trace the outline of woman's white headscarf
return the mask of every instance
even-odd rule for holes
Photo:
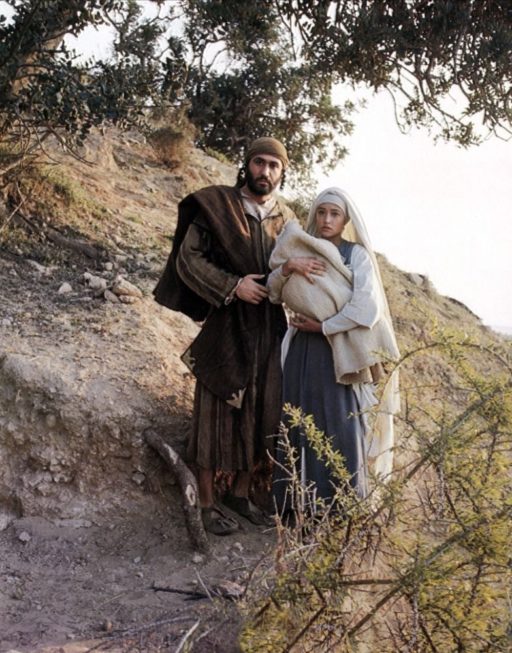
[[[356,243],[364,247],[370,256],[379,288],[380,300],[384,318],[388,323],[396,345],[396,338],[377,260],[363,219],[356,205],[346,191],[336,187],[330,187],[321,192],[314,200],[309,212],[306,231],[312,235],[316,235],[316,211],[321,204],[334,204],[343,210],[348,220],[345,225],[342,236],[344,240]],[[374,468],[377,473],[384,478],[389,475],[392,469],[394,439],[393,416],[399,411],[400,405],[398,370],[395,370],[388,379],[381,398],[376,418],[371,431],[368,454],[376,458]],[[359,400],[363,408],[372,403],[363,384],[356,384],[363,386],[355,389],[359,396]]]
[[[343,232],[343,239],[362,245],[374,259],[373,249],[362,217],[357,207],[346,191],[336,187],[330,187],[321,192],[315,199],[312,204],[309,212],[306,227],[306,231],[311,234],[316,236],[316,222],[315,218],[318,207],[322,204],[334,204],[343,210],[348,219]]]

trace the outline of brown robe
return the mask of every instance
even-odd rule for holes
[[[201,467],[228,471],[249,470],[264,457],[271,440],[268,436],[276,433],[280,419],[281,397],[280,344],[286,323],[282,308],[265,300],[257,306],[235,299],[227,304],[225,300],[241,277],[251,273],[267,275],[269,258],[276,238],[285,223],[294,214],[279,201],[274,211],[262,221],[244,212],[240,191],[231,187],[213,186],[188,196],[180,204],[174,244],[166,269],[155,291],[156,300],[169,307],[186,313],[195,319],[206,319],[200,333],[183,357],[197,378],[192,434],[189,445],[190,459]]]

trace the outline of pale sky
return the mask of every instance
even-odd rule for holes
[[[464,303],[488,325],[512,328],[512,143],[493,138],[476,147],[465,149],[441,142],[435,144],[425,131],[415,130],[406,135],[400,133],[394,121],[390,97],[383,93],[370,99],[367,107],[356,116],[354,133],[347,141],[349,155],[332,174],[320,179],[319,190],[328,185],[337,185],[347,190],[359,207],[366,223],[374,248],[400,269],[427,275],[441,294],[453,297]]]

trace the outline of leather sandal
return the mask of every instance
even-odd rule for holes
[[[226,515],[218,506],[215,505],[210,507],[201,508],[201,514],[204,528],[208,532],[219,536],[231,534],[239,530],[240,526],[236,520]]]
[[[238,497],[232,494],[226,494],[222,502],[229,508],[238,514],[244,517],[252,523],[256,525],[273,526],[275,525],[274,520],[268,516],[247,497]]]

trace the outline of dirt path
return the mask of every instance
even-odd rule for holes
[[[16,650],[23,653],[79,651],[78,642],[85,648],[94,639],[96,650],[125,650],[134,638],[145,641],[143,651],[173,651],[186,631],[198,621],[196,638],[212,629],[193,650],[223,651],[236,650],[237,615],[231,601],[219,598],[195,598],[191,595],[153,590],[153,586],[172,588],[185,592],[205,594],[205,585],[210,591],[227,580],[243,586],[249,572],[271,546],[274,538],[272,531],[250,525],[236,536],[212,539],[214,553],[209,561],[191,551],[183,519],[173,514],[173,507],[166,512],[134,515],[129,519],[115,523],[94,524],[84,519],[52,521],[36,517],[18,519],[0,535],[2,554],[0,566],[1,626],[1,652]],[[220,649],[215,643],[217,639],[223,645]]]

